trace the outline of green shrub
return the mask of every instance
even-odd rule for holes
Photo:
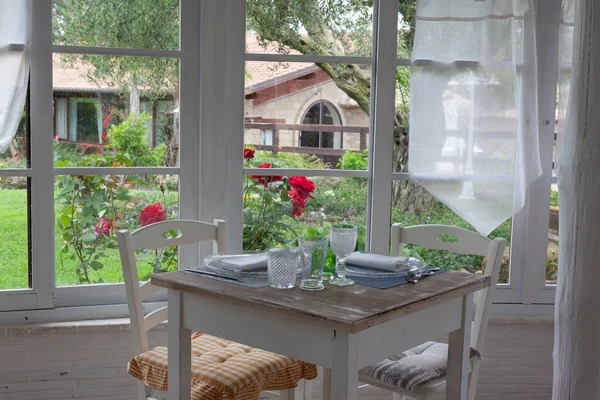
[[[274,153],[270,151],[256,151],[253,159],[249,160],[248,167],[252,168],[262,164],[267,163],[277,166],[277,168],[288,168],[311,169],[325,169],[329,166],[321,159],[314,155],[299,153],[292,153],[282,152]],[[246,146],[246,148],[252,148],[252,146]]]
[[[440,266],[454,270],[458,270],[463,268],[472,272],[479,271],[484,257],[472,255],[462,255],[443,250],[433,250],[413,245],[407,245],[403,247],[403,253],[408,256],[413,256],[421,259],[429,265]],[[471,230],[475,230],[473,227],[440,201],[436,201],[434,206],[424,214],[402,213],[397,209],[393,209],[392,214],[392,222],[400,222],[405,226],[409,226],[425,224],[439,224],[455,226]],[[502,224],[487,237],[492,238],[501,237],[507,239],[507,246],[510,246],[511,220],[509,219]]]
[[[364,150],[363,152],[347,151],[344,154],[338,161],[337,166],[342,169],[349,170],[368,170],[368,150]]]
[[[164,164],[166,146],[163,144],[154,148],[148,145],[147,140],[147,132],[146,121],[152,117],[147,113],[141,113],[135,122],[133,122],[136,116],[132,112],[127,119],[118,125],[112,125],[108,133],[108,140],[109,146],[128,156],[131,160],[134,166],[142,166],[153,167],[160,166]]]
[[[551,190],[550,197],[550,206],[559,207],[559,203],[558,192],[557,190]]]
[[[55,166],[82,166],[79,164],[89,156],[101,153],[104,149],[102,145],[90,143],[77,143],[55,140],[53,145]]]

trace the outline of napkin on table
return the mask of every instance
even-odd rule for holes
[[[367,253],[355,252],[347,257],[345,264],[359,267],[376,269],[394,272],[407,268],[408,257],[400,256],[388,256],[372,253]]]
[[[245,256],[228,258],[220,260],[220,267],[236,272],[254,271],[252,270],[267,269],[267,253],[258,253],[260,254]]]

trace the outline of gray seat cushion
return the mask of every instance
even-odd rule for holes
[[[395,356],[386,359],[362,369],[359,373],[364,376],[370,376],[386,384],[399,387],[407,390],[411,390],[435,378],[445,375],[447,371],[447,362],[448,344],[429,341]],[[472,348],[470,350],[470,358],[474,357],[481,358],[480,352]]]

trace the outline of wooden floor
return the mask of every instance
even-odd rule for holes
[[[552,388],[552,362],[553,328],[552,323],[543,323],[511,324],[496,322],[490,324],[478,386],[476,400],[550,400]],[[391,400],[392,396],[383,390],[372,387],[365,387],[360,390],[360,399],[369,400]],[[321,381],[314,381],[313,396],[314,400],[320,399]]]

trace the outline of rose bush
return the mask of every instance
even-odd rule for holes
[[[306,209],[307,199],[312,198],[316,187],[314,183],[305,177],[292,176],[288,178],[281,175],[254,175],[245,177],[243,209],[243,250],[263,250],[271,247],[276,243],[289,243],[296,240],[296,236],[294,219],[301,216]],[[267,169],[278,168],[274,163],[262,163],[255,168]],[[244,154],[246,166],[252,167],[251,161],[255,154],[248,158],[246,148]]]
[[[160,222],[166,220],[166,211],[163,207],[161,203],[158,202],[151,205],[146,206],[140,213],[139,220],[142,226],[146,226],[153,223]]]

